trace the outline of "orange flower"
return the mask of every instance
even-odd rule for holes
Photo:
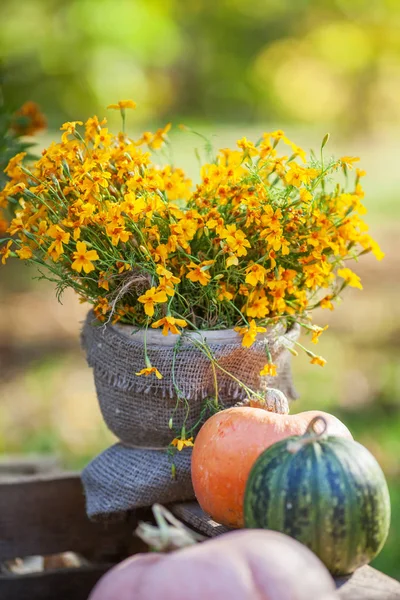
[[[73,254],[74,261],[70,267],[81,274],[82,268],[87,275],[96,268],[92,263],[92,261],[100,260],[96,250],[87,250],[87,246],[85,242],[78,241],[76,245],[76,250]]]
[[[15,114],[10,128],[18,135],[23,135],[30,136],[47,127],[47,122],[44,116],[41,112],[37,104],[31,101],[27,101]]]
[[[5,233],[7,230],[8,226],[8,222],[4,219],[0,217],[0,233]]]

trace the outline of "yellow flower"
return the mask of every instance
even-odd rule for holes
[[[365,250],[370,251],[374,254],[375,258],[380,261],[381,260],[385,257],[385,254],[381,249],[378,243],[374,240],[367,234],[366,234],[361,237],[359,241]]]
[[[176,447],[177,447],[178,451],[180,451],[185,447],[193,447],[193,437],[191,437],[187,439],[174,438],[170,444]]]
[[[277,374],[277,367],[276,365],[271,363],[267,363],[260,372],[260,375],[263,376],[276,376]]]
[[[226,240],[227,244],[230,250],[235,253],[238,257],[247,255],[247,251],[246,248],[250,248],[251,246],[250,242],[248,241],[244,232],[240,230],[232,232],[232,235],[227,235]]]
[[[111,144],[113,139],[112,135],[108,133],[108,129],[103,127],[95,137],[94,140],[94,147],[97,148],[101,145],[105,148],[109,147]],[[107,175],[109,175],[108,172]]]
[[[357,157],[344,156],[340,158],[342,165],[350,170],[353,169],[354,163],[359,161],[360,159],[361,158]]]
[[[171,127],[171,123],[169,123],[163,128],[161,128],[157,130],[149,144],[150,148],[154,150],[158,149],[162,146],[166,139],[166,134],[167,134]]]
[[[99,297],[98,299],[98,303],[94,306],[94,311],[96,315],[99,319],[100,315],[104,316],[107,312],[111,310],[111,307],[107,299],[103,297]]]
[[[22,173],[21,168],[21,164],[27,153],[25,152],[21,152],[12,157],[8,163],[8,164],[4,171],[11,179],[15,179],[19,178]]]
[[[236,255],[232,254],[230,255],[229,255],[226,261],[226,266],[229,267],[233,265],[236,266],[239,264],[239,261]]]
[[[277,140],[281,140],[281,139],[286,142],[290,141],[286,138],[286,137],[283,130],[277,130],[273,132],[272,131],[269,135],[274,139]],[[266,135],[268,134],[264,134],[264,136]]]
[[[193,282],[198,282],[203,286],[207,285],[211,277],[210,273],[207,271],[214,262],[213,260],[207,260],[209,261],[204,261],[200,264],[196,264],[191,261],[189,265],[190,271],[186,276],[187,278]]]
[[[48,249],[48,253],[54,261],[57,261],[64,251],[63,244],[68,244],[70,239],[70,233],[66,232],[60,227],[54,224],[49,227],[47,231],[47,235],[54,239],[55,241],[51,243]]]
[[[312,199],[312,194],[305,188],[301,188],[299,193],[301,201],[305,203],[309,203]]]
[[[317,175],[317,171],[314,169],[308,169],[300,166],[294,162],[288,163],[289,169],[285,177],[287,185],[292,185],[299,188],[302,183],[308,185]]]
[[[121,242],[126,243],[129,239],[131,235],[129,231],[128,231],[121,225],[110,224],[106,226],[106,234],[110,237],[112,245],[117,246]]]
[[[146,377],[154,373],[158,379],[162,379],[163,375],[159,372],[157,368],[152,366],[151,366],[143,368],[140,372],[134,373],[138,376],[144,375]]]
[[[92,262],[100,259],[96,250],[87,250],[87,246],[85,242],[78,241],[76,245],[76,250],[73,254],[73,259],[75,259],[71,266],[71,268],[79,273],[83,270],[87,274],[94,270],[95,267]]]
[[[306,152],[300,147],[293,143],[291,143],[289,144],[292,150],[294,156],[299,156],[303,162],[306,162]]]
[[[327,361],[323,358],[315,355],[315,356],[312,357],[310,363],[312,364],[316,364],[322,367],[325,366],[326,362]]]
[[[158,287],[159,290],[161,290],[165,291],[167,295],[171,297],[175,295],[175,289],[170,279],[168,279],[165,277],[160,277]]]
[[[167,302],[168,298],[166,292],[162,290],[160,291],[153,287],[148,290],[142,295],[137,300],[143,304],[144,304],[144,311],[147,316],[152,317],[155,311],[154,304]]]
[[[167,316],[158,320],[151,325],[152,328],[157,328],[163,326],[162,334],[167,337],[169,330],[173,334],[179,334],[181,333],[177,326],[182,327],[187,327],[187,323],[184,319],[175,318],[171,316]]]
[[[237,141],[237,145],[245,154],[245,152],[252,156],[258,154],[257,149],[252,142],[251,142],[245,137],[243,137],[243,138]]]
[[[16,251],[16,253],[22,261],[23,260],[27,260],[31,258],[33,254],[31,248],[28,246],[22,246],[21,249]]]
[[[267,271],[262,265],[254,264],[246,268],[246,274],[245,283],[249,283],[250,285],[255,286],[259,283],[264,284],[265,278]]]
[[[106,290],[109,291],[109,279],[107,276],[105,271],[101,271],[100,274],[100,276],[98,282],[98,287]]]
[[[327,324],[326,326],[322,328],[316,325],[313,326],[312,335],[312,343],[317,344],[319,340],[319,336],[326,330],[327,330],[329,326]]]
[[[218,292],[217,299],[222,302],[222,301],[227,300],[229,301],[233,299],[233,294],[229,291],[228,290],[225,282],[221,282]]]
[[[116,104],[111,104],[107,106],[107,109],[114,109],[118,110],[130,108],[128,109],[135,109],[136,107],[136,103],[132,100],[123,100],[121,101],[120,101]]]
[[[357,275],[348,268],[341,268],[343,269],[339,269],[337,273],[339,277],[342,277],[349,286],[354,287],[361,289],[363,289],[360,279]]]
[[[95,135],[96,135],[103,125],[105,125],[107,121],[105,118],[101,121],[100,122],[98,118],[99,117],[95,116],[88,119],[85,124],[85,136],[87,140],[89,140],[94,139]]]
[[[79,121],[75,121],[71,122],[68,122],[64,123],[60,129],[60,130],[66,132],[62,134],[61,138],[63,143],[66,144],[68,143],[68,135],[75,134],[77,125],[83,125],[83,122]]]
[[[325,309],[334,310],[334,306],[332,302],[331,303],[332,297],[333,296],[329,295],[325,297],[320,301],[319,306],[323,309]]]
[[[161,276],[165,278],[167,280],[172,284],[176,284],[180,283],[181,279],[175,276],[174,276],[172,272],[161,265],[158,265],[156,269],[156,273]]]
[[[264,290],[259,291],[261,292],[255,291],[249,296],[246,311],[247,315],[254,318],[265,318],[269,312],[268,299],[265,294]]]
[[[12,235],[14,235],[18,233],[23,231],[25,227],[23,221],[19,218],[14,218],[11,222],[10,226],[7,231]]]
[[[11,252],[10,248],[13,242],[11,239],[0,251],[1,256],[2,254],[2,259],[1,261],[3,265],[5,264],[11,253]]]
[[[261,223],[265,230],[261,234],[262,237],[267,237],[268,233],[272,232],[280,235],[282,233],[281,220],[283,219],[282,210],[279,208],[274,211],[271,205],[264,206],[264,211],[261,217]]]
[[[242,346],[246,347],[250,347],[254,343],[256,339],[257,333],[261,333],[266,332],[266,328],[259,326],[257,326],[255,320],[250,320],[249,327],[235,327],[235,331],[238,331],[239,334],[243,336],[242,342]]]

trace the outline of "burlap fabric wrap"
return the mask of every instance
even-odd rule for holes
[[[85,490],[88,516],[94,519],[123,516],[130,509],[160,503],[188,500],[194,497],[190,473],[191,449],[187,447],[175,455],[176,479],[171,478],[171,459],[164,450],[174,434],[167,426],[173,412],[174,427],[179,431],[187,412],[187,404],[181,400],[177,402],[177,393],[173,383],[173,371],[176,383],[190,407],[187,420],[187,429],[197,422],[206,398],[214,395],[214,379],[210,361],[192,342],[190,338],[201,339],[198,333],[192,332],[179,336],[173,335],[163,336],[160,330],[147,330],[147,351],[152,365],[156,366],[164,376],[160,381],[153,375],[147,377],[134,375],[144,367],[144,332],[125,325],[100,324],[90,312],[82,330],[82,342],[89,364],[93,369],[97,394],[102,414],[107,425],[120,441],[95,458],[83,471],[82,478]],[[296,324],[288,332],[283,324],[279,324],[259,336],[251,348],[243,348],[241,338],[234,330],[205,331],[201,334],[221,366],[251,388],[265,394],[269,385],[279,389],[290,399],[295,398],[290,369],[290,354],[285,347],[292,345],[299,335],[299,329]],[[219,403],[228,408],[244,400],[247,395],[237,383],[217,369]],[[266,362],[266,344],[278,369],[278,377],[260,377],[259,373]],[[285,412],[285,407],[279,406],[275,410]]]

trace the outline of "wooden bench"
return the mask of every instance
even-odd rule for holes
[[[112,566],[129,555],[145,550],[141,541],[133,535],[139,520],[152,520],[150,508],[133,511],[123,522],[107,523],[92,523],[86,517],[84,497],[79,474],[44,472],[33,475],[17,475],[0,471],[0,563],[19,557],[38,555],[46,556],[68,551],[73,551],[84,557],[84,564],[74,568],[60,568],[41,572],[18,574],[3,571],[0,575],[0,598],[6,600],[86,600],[97,580]],[[350,577],[336,579],[338,600],[391,600],[400,599],[400,583],[370,567],[363,567]],[[168,507],[180,520],[210,537],[223,532],[224,528],[209,519],[195,502],[174,504]]]

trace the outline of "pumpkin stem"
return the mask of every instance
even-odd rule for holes
[[[328,424],[325,418],[321,415],[316,415],[310,422],[306,430],[305,434],[297,439],[290,439],[287,445],[287,450],[291,453],[295,454],[300,450],[307,444],[313,443],[319,439],[325,434],[327,430]],[[317,427],[319,422],[322,426]]]
[[[309,424],[306,431],[306,435],[311,435],[318,438],[325,434],[327,430],[328,424],[326,419],[322,415],[318,415],[312,419]],[[322,426],[317,428],[318,423]]]
[[[205,539],[203,536],[192,531],[186,527],[177,519],[166,508],[159,504],[154,504],[152,510],[156,524],[155,526],[149,523],[140,522],[134,533],[141,539],[153,550],[159,552],[167,552],[193,545]]]

